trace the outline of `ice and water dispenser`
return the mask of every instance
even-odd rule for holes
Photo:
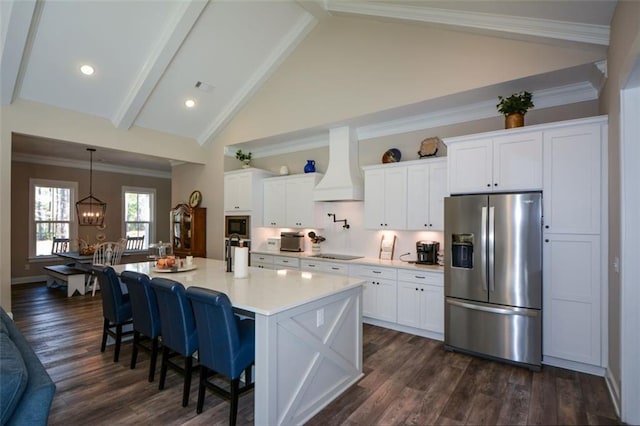
[[[473,269],[473,260],[474,238],[474,234],[452,234],[452,239],[451,246],[452,250],[451,257],[452,267],[456,268]]]

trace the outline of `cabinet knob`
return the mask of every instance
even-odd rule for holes
[[[545,243],[546,241],[548,244],[549,240],[550,239],[545,239]]]
[[[415,288],[416,291],[418,291],[418,288]]]
[[[485,186],[489,187],[492,185],[489,183]]]
[[[498,184],[499,183],[494,183],[494,187],[495,185],[497,188]]]
[[[429,223],[429,227],[432,227],[434,225],[430,224]]]
[[[548,229],[549,229],[549,225],[545,225],[545,228]]]
[[[429,225],[425,224],[423,225],[426,227]]]
[[[420,289],[420,291],[424,291],[424,289]]]

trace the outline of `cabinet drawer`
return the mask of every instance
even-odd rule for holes
[[[427,284],[440,286],[444,286],[444,276],[442,273],[426,271],[422,271],[416,270],[417,271],[405,270],[398,270],[398,281],[402,281],[420,284]]]
[[[384,279],[396,280],[397,273],[396,269],[390,268],[370,266],[368,265],[359,265],[352,267],[351,275]]]
[[[272,255],[258,254],[251,254],[251,261],[252,265],[255,264],[262,263],[273,264],[274,260],[274,256]]]
[[[307,259],[301,259],[300,264],[300,269],[306,271],[313,271],[330,274],[343,275],[348,275],[349,270],[349,266],[348,264],[329,262]]]
[[[299,269],[300,267],[300,261],[298,258],[279,256],[274,256],[274,265],[277,267],[284,267],[294,269]]]

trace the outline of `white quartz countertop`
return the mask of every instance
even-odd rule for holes
[[[248,278],[234,278],[234,273],[226,273],[226,263],[219,260],[200,258],[194,258],[196,269],[184,272],[158,272],[154,270],[153,262],[145,262],[115,265],[114,268],[118,274],[125,270],[129,270],[146,274],[152,277],[161,277],[171,279],[182,283],[185,287],[196,286],[207,288],[226,293],[231,301],[234,307],[264,315],[273,315],[291,308],[362,285],[364,280],[356,278],[292,270],[272,270],[250,267]]]
[[[289,257],[315,260],[320,262],[343,263],[354,265],[366,265],[414,270],[426,271],[444,273],[444,267],[439,265],[427,265],[411,263],[399,260],[383,260],[376,258],[371,258],[365,257],[352,260],[344,260],[313,257],[315,253],[301,252],[268,251],[258,250],[252,250],[251,254],[258,254]]]

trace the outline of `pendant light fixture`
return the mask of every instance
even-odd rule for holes
[[[90,153],[90,194],[76,203],[76,208],[79,225],[88,226],[103,226],[106,212],[106,203],[93,196],[92,191],[92,155],[96,150],[93,148],[86,148]]]

